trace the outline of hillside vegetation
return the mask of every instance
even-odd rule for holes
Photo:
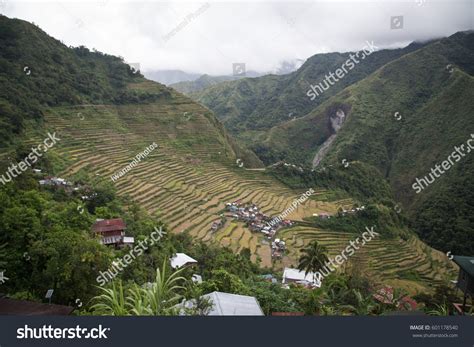
[[[271,75],[255,78],[246,78],[235,81],[229,81],[210,86],[204,90],[195,92],[191,91],[189,95],[195,100],[205,105],[215,112],[230,132],[239,138],[256,145],[260,144],[265,137],[265,132],[274,126],[296,118],[302,117],[329,98],[346,87],[364,78],[381,66],[393,60],[422,46],[422,44],[415,43],[403,49],[389,50],[383,50],[373,53],[358,64],[354,68],[345,78],[314,100],[310,99],[306,94],[312,84],[317,84],[323,80],[326,74],[333,72],[349,59],[351,52],[341,53],[318,54],[310,58],[295,72],[285,75]],[[365,43],[361,43],[361,48]]]
[[[172,88],[182,93],[187,95],[199,92],[209,87],[226,81],[230,81],[235,80],[241,78],[234,76],[216,76],[202,75],[197,79],[193,81],[186,81],[174,83],[169,85]]]
[[[346,89],[328,102],[328,108],[338,105],[345,105],[350,108],[349,116],[332,145],[323,165],[331,164],[341,166],[342,161],[360,161],[372,166],[390,183],[396,200],[403,204],[416,230],[436,248],[461,254],[474,254],[474,236],[472,206],[473,192],[470,176],[474,169],[472,156],[466,143],[473,132],[474,124],[472,115],[474,111],[474,80],[472,75],[474,52],[473,48],[474,34],[460,33],[452,37],[439,41],[388,64],[366,79]],[[431,168],[447,159],[462,143],[466,147],[465,156],[430,186],[418,194],[412,187],[416,180],[430,173]],[[322,116],[316,112],[314,117],[310,115],[301,120],[300,127]],[[287,130],[289,138],[298,133],[296,126]],[[288,149],[298,145],[290,141]],[[396,112],[400,115],[401,119],[397,121]]]
[[[50,132],[55,132],[60,140],[33,168],[42,170],[42,175],[56,175],[92,188],[100,199],[86,206],[88,213],[79,213],[77,209],[81,197],[75,193],[41,187],[31,169],[0,188],[0,194],[6,202],[0,211],[0,248],[11,247],[6,267],[19,278],[9,287],[17,296],[37,299],[48,283],[62,291],[61,303],[69,303],[78,295],[88,298],[94,294],[93,277],[121,253],[100,246],[90,233],[91,225],[96,218],[123,217],[129,223],[131,235],[142,238],[150,234],[153,225],[164,225],[173,236],[156,251],[152,251],[121,278],[129,284],[149,282],[158,267],[175,251],[186,251],[198,259],[207,284],[206,291],[219,290],[256,295],[266,306],[266,313],[276,310],[323,312],[320,302],[311,301],[306,307],[301,301],[311,300],[312,291],[297,288],[287,293],[279,286],[256,280],[257,276],[267,271],[279,279],[283,266],[296,264],[302,248],[312,239],[328,245],[332,254],[343,249],[364,221],[384,221],[379,231],[382,238],[359,256],[366,265],[367,273],[376,274],[371,290],[388,282],[414,293],[431,293],[434,285],[445,283],[453,277],[455,268],[446,257],[421,242],[404,224],[404,220],[387,211],[392,194],[382,177],[370,182],[374,185],[369,189],[357,178],[353,191],[335,184],[334,177],[346,177],[350,171],[333,176],[329,170],[317,180],[306,170],[307,176],[265,172],[257,155],[239,146],[211,111],[172,89],[145,79],[118,58],[80,48],[68,48],[27,22],[0,17],[3,66],[9,67],[1,71],[2,90],[10,91],[0,98],[6,110],[1,112],[2,121],[17,128],[4,128],[7,140],[1,146],[0,167],[3,173],[12,161],[19,161]],[[228,218],[218,231],[211,232],[211,223],[221,218],[227,202],[255,203],[264,214],[274,216],[284,211],[309,187],[314,187],[315,194],[287,217],[297,224],[279,231],[282,238],[288,240],[288,251],[281,260],[272,258],[271,243],[262,233],[252,232],[244,223]],[[326,213],[332,215],[366,201],[378,206],[373,214],[357,222],[318,224],[310,218],[315,214]],[[115,181],[111,177],[129,164],[135,156],[153,143],[159,146],[126,174]],[[358,167],[358,177],[369,179],[371,170],[379,170],[368,160]],[[334,278],[348,283],[351,276],[342,270]],[[335,307],[347,301],[334,299],[326,301]],[[354,105],[346,110],[350,120],[358,106]],[[328,100],[325,106],[329,113],[336,110]],[[336,312],[349,313],[354,311],[340,306]],[[32,262],[25,264],[24,253],[30,254]],[[363,295],[371,296],[368,286]],[[340,94],[341,106],[347,103]],[[355,299],[348,294],[347,304]],[[76,288],[75,276],[81,277]],[[386,251],[377,250],[384,243]]]
[[[325,154],[311,181],[322,183],[322,187],[340,188],[358,194],[362,191],[375,191],[373,183],[385,179],[390,185],[393,197],[403,208],[410,218],[410,223],[425,240],[438,249],[466,255],[474,253],[474,236],[472,206],[472,184],[469,178],[472,169],[472,156],[468,154],[430,187],[417,195],[411,185],[430,172],[431,168],[447,159],[457,146],[465,145],[473,132],[474,90],[473,86],[474,60],[474,33],[461,32],[447,38],[423,44],[413,44],[402,50],[382,50],[371,55],[311,103],[302,88],[302,81],[321,81],[323,72],[334,71],[347,57],[338,53],[313,56],[295,73],[282,77],[270,76],[218,84],[192,96],[215,111],[227,126],[268,165],[283,160],[309,169],[315,156],[325,145]],[[332,116],[341,111],[347,116],[337,135],[329,123]],[[345,165],[354,162],[365,167],[369,175],[364,178],[354,170],[356,166],[348,166],[344,174]],[[279,88],[280,78],[285,78],[284,88]],[[284,121],[285,114],[295,118]],[[326,144],[329,137],[334,137],[331,144]],[[322,170],[336,171],[330,175]],[[293,108],[301,111],[291,114]],[[297,174],[303,181],[308,179]]]

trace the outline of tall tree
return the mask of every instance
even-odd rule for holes
[[[299,259],[298,269],[302,271],[304,270],[306,275],[312,271],[313,275],[318,271],[323,268],[328,259],[327,253],[328,253],[326,246],[320,245],[316,240],[312,242],[306,247],[302,250],[302,254],[303,253]]]

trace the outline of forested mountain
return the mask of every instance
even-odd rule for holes
[[[317,84],[324,80],[325,75],[334,71],[350,58],[351,52],[341,53],[318,54],[310,58],[295,72],[285,75],[269,75],[257,78],[247,78],[236,81],[225,82],[191,94],[192,98],[212,109],[230,132],[240,138],[253,142],[260,143],[259,139],[265,138],[264,132],[274,126],[295,118],[302,117],[326,100],[348,86],[364,78],[377,69],[387,63],[422,46],[420,43],[414,43],[403,49],[378,51],[368,56],[351,70],[341,81],[322,94],[315,101],[306,96],[311,84]],[[255,139],[256,134],[262,136]]]
[[[328,125],[330,117],[338,110],[346,112],[346,120],[336,136],[321,165],[341,165],[342,160],[360,162],[375,167],[380,175],[388,180],[398,201],[404,205],[412,219],[413,225],[423,238],[438,249],[468,254],[474,253],[474,236],[472,208],[473,188],[470,176],[474,172],[473,161],[467,142],[474,131],[474,79],[474,33],[460,33],[431,44],[386,65],[365,79],[345,89],[304,117],[272,129],[264,145],[267,149],[278,150],[291,159],[308,163],[326,140],[333,132]],[[429,174],[432,167],[448,159],[454,150],[464,144],[465,156],[429,187],[418,193],[412,186],[417,179]]]
[[[184,99],[173,90],[163,85],[146,80],[141,73],[124,63],[123,59],[95,51],[91,51],[85,47],[67,47],[57,40],[49,36],[39,28],[27,22],[0,16],[0,87],[2,91],[0,98],[0,119],[1,129],[0,146],[7,146],[23,131],[25,122],[32,120],[38,124],[44,122],[44,111],[49,107],[95,104],[115,105],[134,104],[149,104],[159,102],[182,100],[181,104],[189,103],[190,108],[181,110],[177,109],[175,113],[176,119],[183,119],[183,113],[188,112],[184,118],[189,119],[189,124],[193,124],[196,119],[189,116],[194,112],[205,114],[209,121],[208,126],[218,133],[224,146],[229,146],[230,157],[234,159],[236,150],[239,158],[247,158],[248,165],[260,165],[259,160],[249,151],[241,150],[217,121],[212,114],[203,108],[194,110],[195,105],[190,99]]]
[[[237,76],[215,76],[203,75],[193,81],[186,81],[175,83],[170,85],[170,87],[184,94],[189,95],[189,94],[199,92],[211,86],[227,81],[231,81],[236,80],[242,78]]]
[[[269,76],[219,84],[192,96],[215,111],[233,133],[251,147],[265,163],[270,164],[283,160],[310,168],[318,151],[322,166],[341,165],[341,161],[356,161],[376,169],[371,171],[388,181],[397,200],[403,204],[419,234],[434,246],[443,250],[470,254],[474,253],[474,233],[471,209],[472,191],[469,175],[473,173],[472,156],[467,155],[441,178],[418,195],[412,187],[416,180],[428,174],[432,167],[446,159],[457,147],[467,141],[474,129],[473,110],[474,33],[461,32],[447,38],[424,44],[412,44],[401,50],[382,50],[371,55],[313,101],[305,94],[309,84],[321,81],[323,75],[340,67],[347,57],[338,53],[317,55],[309,59],[297,72],[283,77]],[[337,135],[331,123],[338,112],[343,112],[345,119]],[[297,117],[283,122],[285,117],[290,118]]]
[[[41,29],[21,20],[11,20],[4,16],[0,16],[0,87],[2,91],[0,98],[1,146],[9,143],[14,135],[20,134],[24,121],[33,119],[41,123],[43,107],[94,103],[106,103],[143,102],[170,96],[170,90],[159,86],[153,94],[140,92],[127,89],[127,84],[142,81],[144,76],[135,72],[119,58],[97,52],[91,52],[86,47],[69,48],[44,33]]]

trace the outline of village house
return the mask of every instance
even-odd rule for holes
[[[202,284],[203,282],[202,276],[198,274],[193,274],[191,278],[192,282],[198,284]]]
[[[226,209],[231,212],[237,212],[238,210],[238,206],[234,203],[227,203],[226,205]]]
[[[311,272],[305,273],[305,271],[301,271],[297,269],[291,268],[285,268],[283,274],[282,283],[287,289],[291,283],[308,287],[312,287],[312,288],[321,286],[321,281],[317,277],[315,273]]]
[[[255,297],[243,295],[233,294],[216,291],[202,296],[202,298],[208,299],[211,306],[207,315],[210,316],[265,316],[260,306],[258,301]],[[189,300],[181,304],[186,308],[190,309],[194,307],[196,301]],[[184,316],[184,311],[180,313]]]
[[[269,282],[275,284],[278,282],[276,278],[272,275],[274,274],[266,274],[258,276],[264,280],[264,281]]]
[[[122,218],[117,218],[115,219],[98,219],[92,227],[93,232],[100,237],[101,244],[108,245],[112,245],[116,247],[120,247],[134,244],[134,238],[125,236],[126,225]]]
[[[176,253],[175,256],[170,259],[172,269],[176,269],[181,268],[181,267],[186,266],[197,264],[197,260],[194,259],[187,255],[183,253]]]
[[[83,195],[81,196],[81,200],[86,201],[94,199],[96,196],[97,198],[97,193],[93,192],[95,193],[91,193],[90,195]]]

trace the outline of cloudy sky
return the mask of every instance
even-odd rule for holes
[[[371,1],[317,1],[295,2],[277,1],[215,2],[160,2],[156,1],[140,2],[104,0],[73,2],[25,2],[9,0],[0,0],[0,12],[8,16],[34,22],[49,34],[69,45],[83,45],[107,53],[124,57],[127,62],[139,62],[142,71],[176,69],[192,72],[220,75],[232,73],[232,62],[246,62],[247,69],[261,72],[274,70],[284,61],[307,58],[317,53],[339,51],[353,51],[361,49],[367,40],[381,48],[400,47],[412,41],[448,36],[458,31],[473,29],[474,14],[473,1],[441,0]]]

